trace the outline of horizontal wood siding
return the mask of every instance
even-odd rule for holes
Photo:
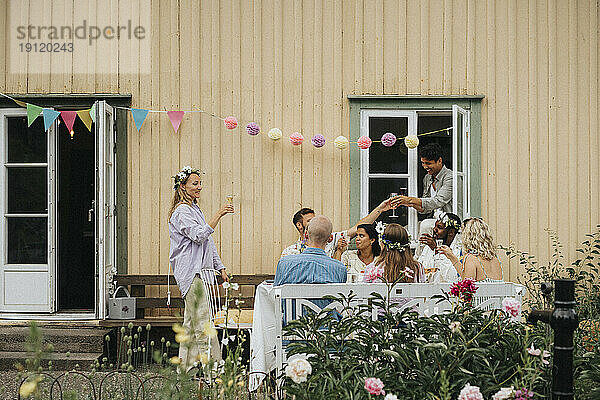
[[[6,34],[10,22],[42,19],[46,25],[73,17],[73,22],[117,20],[119,15],[139,15],[139,21],[151,21],[147,38],[153,42],[149,52],[138,41],[99,41],[99,48],[87,47],[68,58],[51,55],[44,60],[47,72],[32,74],[27,55],[20,55],[21,70],[11,73],[5,57],[0,63],[0,89],[9,93],[132,93],[134,108],[208,110],[222,116],[237,115],[242,125],[252,121],[260,122],[263,134],[252,138],[242,129],[227,131],[221,121],[199,113],[186,114],[178,134],[174,134],[166,114],[150,114],[139,134],[130,119],[128,127],[128,267],[131,274],[167,273],[169,244],[167,218],[171,196],[171,177],[182,165],[194,165],[206,171],[201,208],[211,217],[229,194],[233,194],[237,214],[224,217],[214,236],[224,262],[235,274],[273,274],[280,250],[297,238],[291,220],[294,211],[305,205],[331,217],[336,230],[350,226],[349,205],[350,152],[358,152],[355,146],[341,152],[331,144],[338,135],[349,136],[349,94],[485,95],[482,105],[482,215],[491,225],[500,244],[514,243],[546,260],[551,247],[545,228],[556,229],[571,258],[577,243],[600,222],[598,63],[598,0],[421,0],[281,0],[184,0],[176,1],[116,0],[96,2],[61,0],[40,6],[33,0],[22,2],[0,2],[0,51],[9,52]],[[321,132],[329,142],[322,150],[310,146],[310,137]],[[286,137],[296,131],[304,133],[305,145],[293,148]],[[280,127],[285,137],[274,143],[265,134],[271,127]],[[520,269],[512,262],[508,276],[513,281]]]

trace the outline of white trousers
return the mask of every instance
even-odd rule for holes
[[[186,331],[193,333],[193,338],[189,343],[180,344],[179,351],[179,357],[182,360],[181,365],[187,372],[193,367],[195,362],[199,362],[199,355],[203,352],[207,352],[210,357],[217,363],[221,360],[221,356],[219,342],[217,337],[211,338],[207,337],[204,331],[205,324],[211,320],[209,311],[207,293],[204,294],[200,299],[196,299],[197,285],[203,285],[201,278],[195,277],[189,290],[184,298],[185,305],[183,326]]]

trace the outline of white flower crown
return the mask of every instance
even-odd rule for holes
[[[189,166],[184,166],[181,171],[174,176],[171,177],[174,179],[174,190],[177,190],[181,183],[185,181],[191,174],[196,174],[200,176],[201,175],[205,173],[199,169],[195,169]]]

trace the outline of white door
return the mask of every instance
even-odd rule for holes
[[[98,101],[96,105],[96,122],[95,126],[96,148],[96,188],[95,207],[96,257],[97,279],[96,283],[97,303],[97,318],[102,319],[106,318],[107,302],[113,275],[116,274],[115,257],[115,157],[114,149],[115,137],[115,118],[114,109],[104,101]]]
[[[453,125],[453,136],[452,134],[453,144],[452,148],[453,154],[453,203],[453,212],[463,219],[470,217],[470,175],[469,171],[470,159],[470,145],[469,141],[470,121],[470,112],[456,105],[452,105]]]
[[[56,121],[45,133],[42,114],[28,128],[26,110],[20,109],[0,109],[0,313],[23,312],[50,313],[54,311],[56,302],[55,260],[54,197],[54,144],[56,128]]]

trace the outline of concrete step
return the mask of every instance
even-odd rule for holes
[[[107,329],[101,329],[79,328],[75,329],[53,328],[41,328],[44,344],[51,343],[54,347],[54,352],[59,353],[65,353],[68,351],[72,353],[89,353],[102,352],[104,348],[104,337],[111,331]],[[29,329],[25,327],[0,327],[0,352],[26,352],[25,346],[27,338],[29,335]]]
[[[66,354],[58,353],[51,353],[53,354],[48,354],[43,357],[42,366],[46,371],[48,368],[48,361],[52,361],[52,370],[62,371],[74,369],[83,370],[90,370],[90,366],[97,360],[102,357],[102,353],[70,353],[68,358]],[[32,353],[20,352],[0,351],[0,370],[6,371],[9,370],[15,370],[17,364],[21,364],[22,366],[26,366],[26,358],[33,358]]]

